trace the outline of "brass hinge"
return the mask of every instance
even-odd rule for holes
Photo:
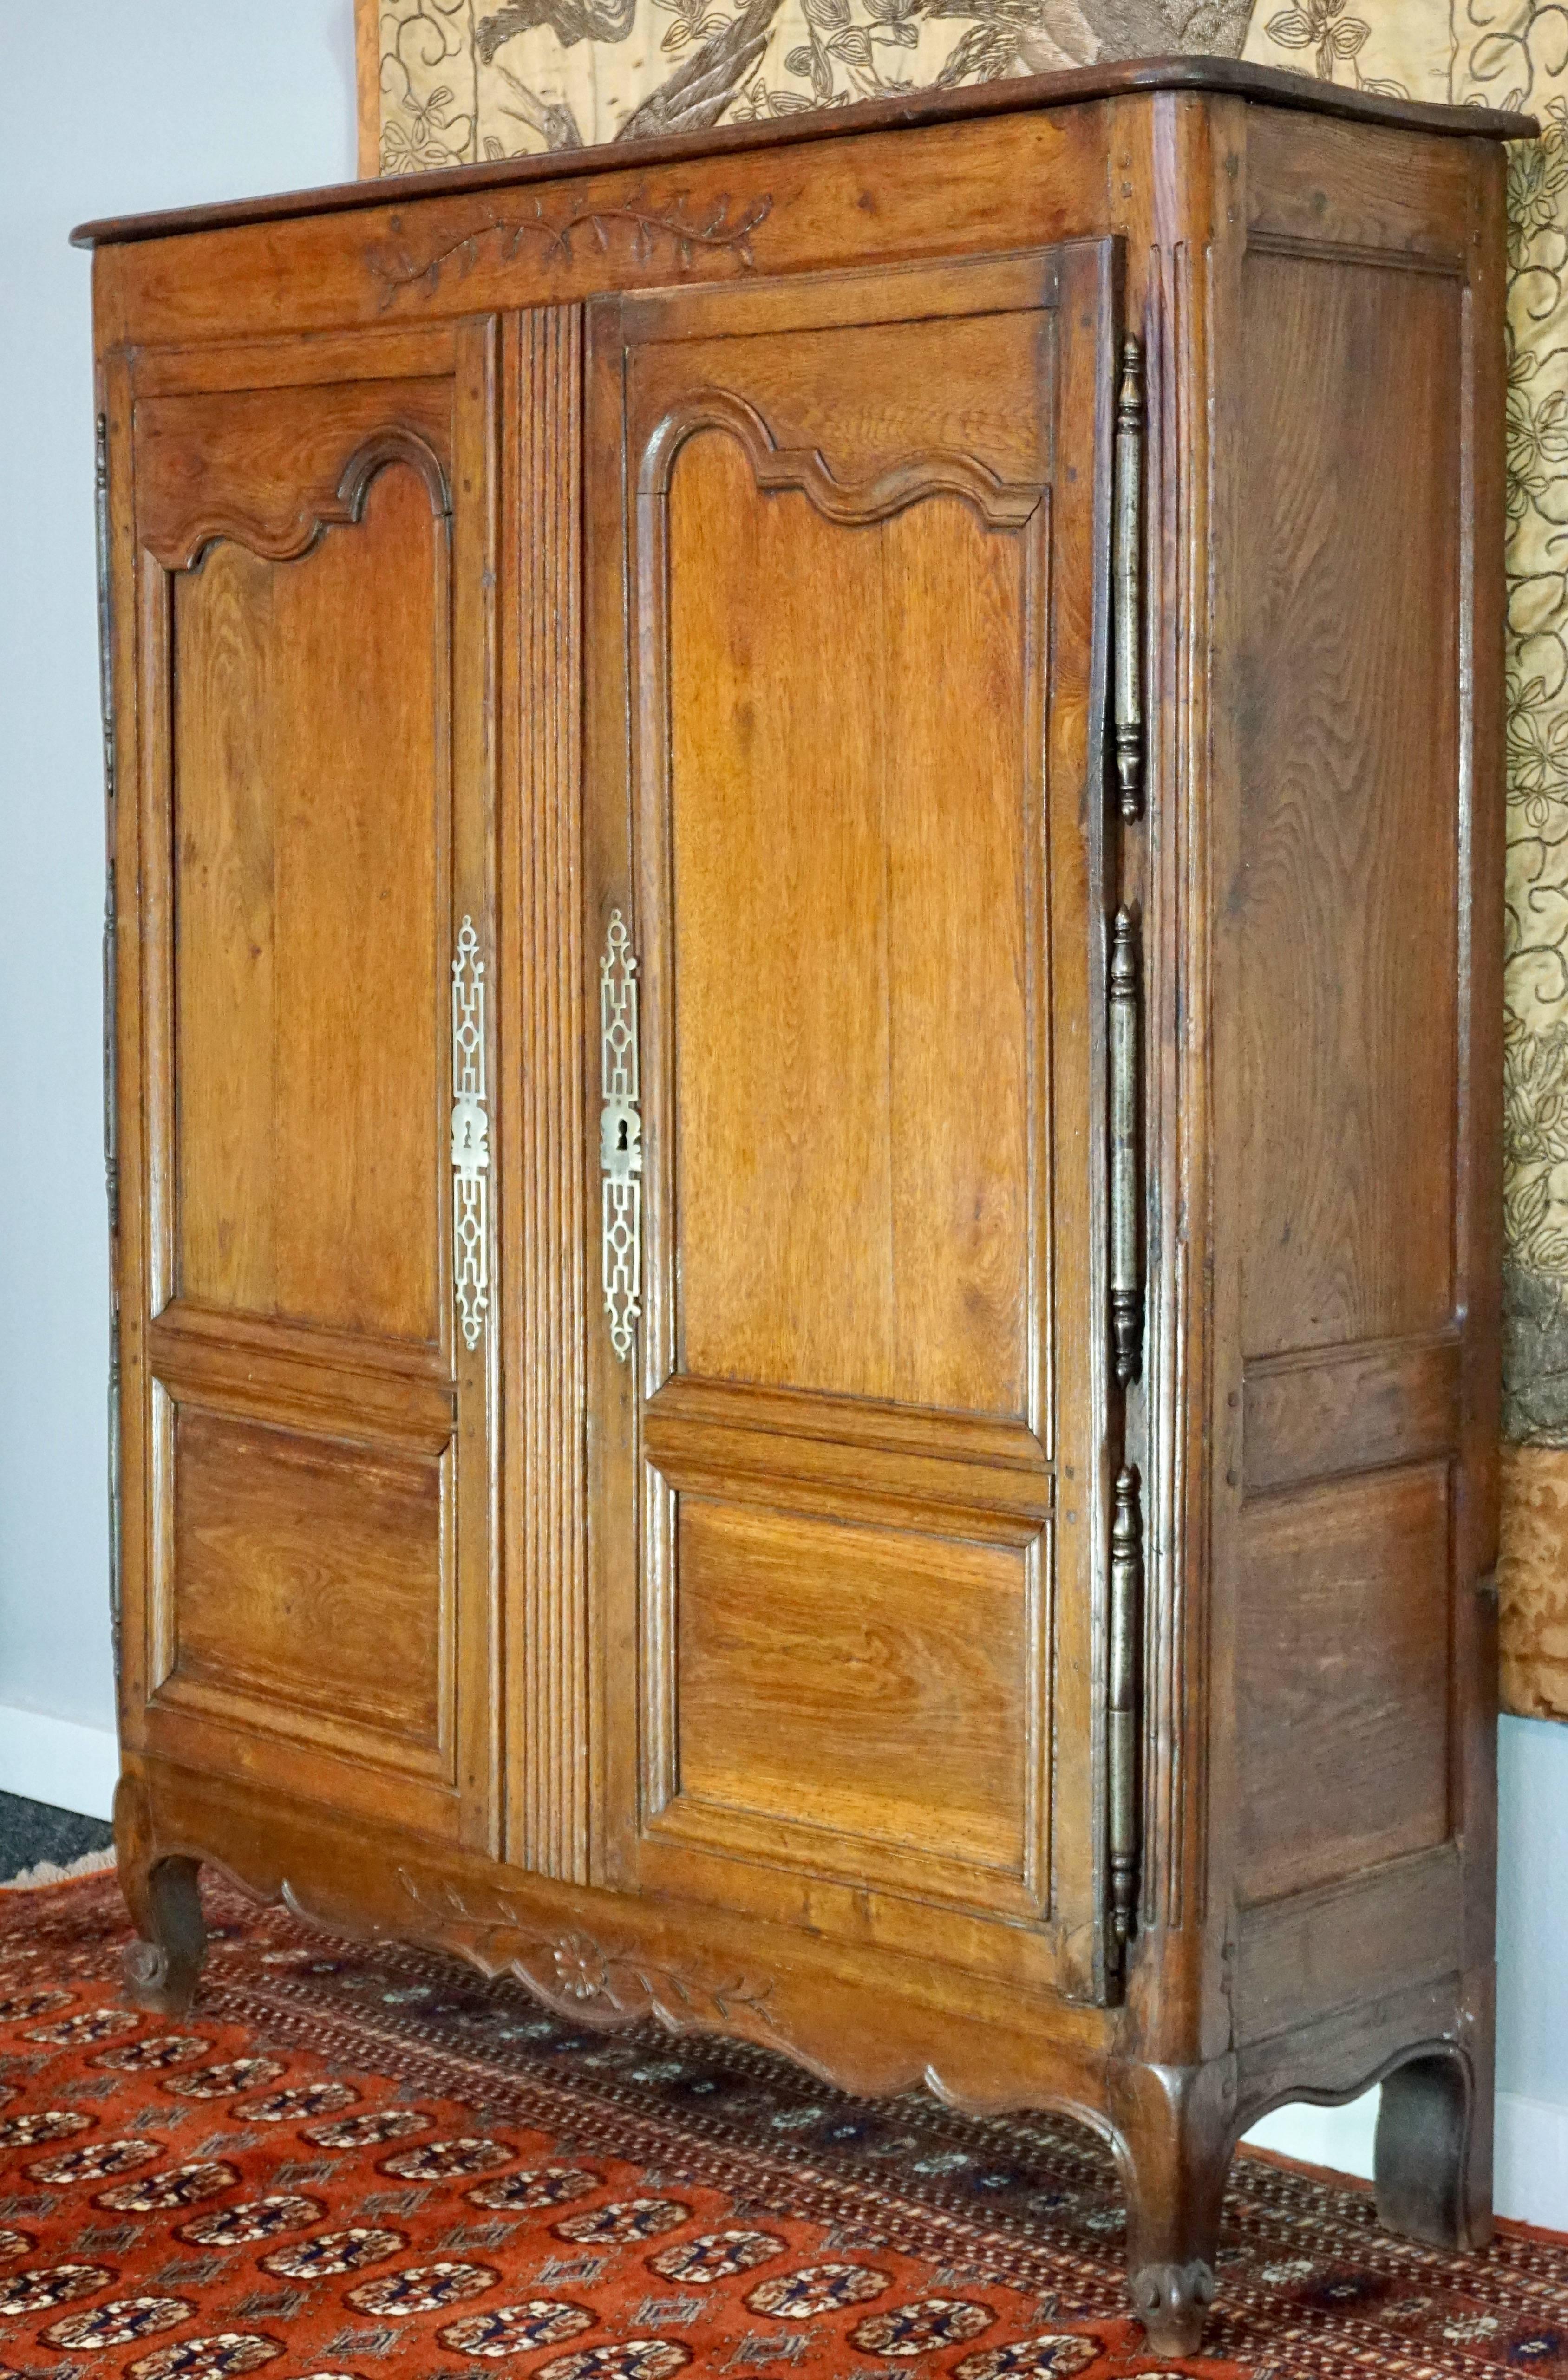
[[[1141,583],[1145,405],[1142,348],[1137,339],[1128,334],[1123,343],[1114,442],[1114,528],[1112,577],[1114,690],[1114,747],[1120,812],[1124,820],[1137,820],[1143,808],[1144,750]]]
[[[1110,1295],[1113,1368],[1118,1385],[1124,1389],[1141,1371],[1144,1297],[1139,1261],[1139,1149],[1140,1092],[1138,1046],[1138,929],[1132,912],[1124,905],[1118,909],[1112,922],[1107,999],[1110,1099],[1109,1197],[1110,1212]]]
[[[1137,1471],[1124,1464],[1115,1482],[1111,1541],[1107,1696],[1108,1855],[1111,1937],[1109,1964],[1117,1975],[1124,1970],[1127,1946],[1135,1931],[1140,1852],[1138,1790],[1139,1649],[1142,1631],[1143,1548]]]

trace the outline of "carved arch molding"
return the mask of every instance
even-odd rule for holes
[[[921,501],[951,495],[967,504],[987,528],[1016,531],[1029,525],[1049,493],[1044,482],[1007,482],[977,457],[948,449],[905,455],[878,473],[840,480],[820,449],[781,448],[763,417],[748,400],[729,391],[714,388],[690,394],[663,415],[646,442],[639,475],[639,498],[649,525],[663,512],[679,453],[701,432],[724,432],[739,444],[750,466],[758,490],[765,493],[800,492],[829,522],[845,527],[876,526]]]
[[[334,439],[332,421],[322,422],[318,439],[291,442],[289,451],[256,460],[247,454],[242,435],[217,435],[203,443],[200,432],[213,417],[203,402],[204,421],[193,422],[190,442],[176,442],[175,431],[149,441],[145,466],[140,451],[137,501],[141,544],[158,565],[169,574],[196,570],[215,542],[232,540],[263,560],[280,563],[305,558],[331,528],[361,523],[372,486],[383,470],[409,468],[426,490],[432,515],[447,535],[452,516],[451,480],[444,455],[425,431],[390,422],[366,429],[357,422]]]

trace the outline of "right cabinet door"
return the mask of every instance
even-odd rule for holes
[[[622,301],[593,310],[589,348],[588,595],[591,633],[586,933],[591,1008],[590,1194],[602,1228],[590,1373],[595,1615],[595,1871],[603,1879],[969,1960],[995,1957],[1088,1991],[1096,1982],[1103,1852],[1095,1681],[1103,1568],[1102,966],[1099,695],[1112,354],[1112,251],[1097,242],[1017,256]]]

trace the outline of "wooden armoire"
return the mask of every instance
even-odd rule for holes
[[[330,1924],[450,1945],[583,2022],[740,2033],[863,2092],[928,2082],[962,2106],[1065,2108],[1110,2140],[1126,2184],[1131,2296],[1160,2351],[1198,2340],[1233,2143],[1270,2106],[1382,2087],[1378,2193],[1385,2220],[1430,2242],[1480,2245],[1490,2225],[1501,883],[1503,140],[1526,120],[1414,106],[1225,62],[1180,58],[93,227],[108,803],[109,1175],[114,1236],[122,1864],[146,2005],[186,2006],[201,1958],[201,1862]]]

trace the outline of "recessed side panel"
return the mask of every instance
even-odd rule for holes
[[[1240,292],[1246,356],[1269,360],[1239,381],[1238,817],[1234,872],[1222,892],[1236,971],[1229,1038],[1239,1146],[1236,1195],[1222,1222],[1235,1250],[1240,1288],[1239,1525],[1234,1543],[1239,1897],[1251,1905],[1337,1890],[1447,1843],[1454,1826],[1455,1713],[1469,1687],[1455,1672],[1455,1581],[1465,1319],[1460,1291],[1463,929],[1459,893],[1468,822],[1463,731],[1465,474],[1462,268],[1440,256],[1342,250],[1274,212],[1266,140]]]
[[[1237,1700],[1245,1789],[1241,1824],[1240,1890],[1246,1901],[1272,1900],[1442,1842],[1449,1831],[1449,1500],[1447,1466],[1437,1463],[1259,1503],[1244,1524],[1245,1570],[1237,1619]]]
[[[1266,253],[1248,257],[1243,274],[1244,346],[1269,367],[1246,374],[1240,513],[1247,543],[1239,729],[1242,796],[1240,868],[1228,895],[1240,940],[1239,1038],[1246,1088],[1241,1329],[1247,1359],[1308,1347],[1398,1339],[1444,1327],[1453,1309],[1458,990],[1455,890],[1459,858],[1460,282],[1440,273]]]

